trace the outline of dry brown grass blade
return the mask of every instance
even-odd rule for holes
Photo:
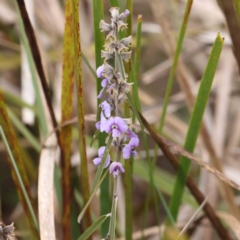
[[[167,51],[169,56],[172,57],[176,48],[175,38],[171,30],[169,22],[166,16],[163,8],[160,2],[155,0],[150,3],[153,13],[157,21],[162,27],[164,37],[168,41],[164,41],[164,45]],[[186,96],[186,101],[189,109],[192,110],[194,105],[195,99],[190,86],[188,73],[186,68],[181,58],[179,56],[177,71],[176,78],[182,90]],[[206,126],[205,121],[203,121],[200,133],[203,140],[203,143],[210,156],[211,161],[213,165],[219,172],[223,172],[221,160],[218,156],[211,140],[211,138]],[[228,204],[229,208],[234,216],[238,218],[240,215],[239,210],[235,203],[234,199],[234,195],[232,191],[229,186],[224,184],[220,182],[219,187],[220,185],[220,192],[223,198],[226,202]]]
[[[54,177],[54,161],[57,143],[55,136],[56,135],[52,135],[52,136],[48,138],[42,151],[40,157],[39,169],[38,186],[38,200],[39,220],[39,224],[41,240],[55,240],[56,238],[55,234],[54,215],[54,199],[53,195],[54,191],[54,185],[53,181]]]
[[[171,148],[172,147],[177,147],[176,150],[177,150],[184,154],[187,154],[186,157],[192,157],[190,153],[186,152],[185,150],[178,146],[169,142],[169,140],[167,145],[166,140],[165,140],[156,133],[151,127],[141,113],[139,113],[140,116],[143,124],[150,134],[156,143],[161,149],[166,157],[170,162],[176,171],[179,167],[178,160],[175,156],[170,150],[170,145],[172,144]],[[216,214],[213,208],[207,203],[206,203],[203,209],[206,215],[209,219],[216,230],[219,236],[222,240],[233,239],[229,236],[228,232],[219,219]],[[198,188],[191,177],[187,177],[187,186],[197,201],[197,202],[201,205],[203,201],[204,203],[205,197]],[[196,157],[193,154],[194,158]],[[199,159],[196,160],[199,161]]]

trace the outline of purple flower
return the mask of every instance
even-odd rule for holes
[[[111,174],[113,174],[114,177],[116,177],[119,173],[120,172],[124,173],[125,171],[125,170],[120,162],[114,162],[112,163],[111,164],[109,170]]]
[[[105,148],[107,147],[103,146],[99,148],[98,151],[98,157],[94,159],[93,160],[94,164],[97,166],[99,166],[102,160],[102,158],[104,154]],[[105,162],[104,168],[108,167],[108,166],[110,163],[110,155],[108,154],[106,159]]]
[[[105,127],[107,123],[107,120],[104,114],[102,113],[104,112],[101,112],[100,119],[100,121],[95,124],[95,127],[101,132],[105,131]]]
[[[128,17],[130,13],[131,12],[127,9],[122,13],[127,17]]]
[[[103,88],[107,86],[109,82],[107,78],[104,78],[101,83],[101,85]]]
[[[103,98],[102,97],[102,93],[103,94],[104,89],[105,88],[101,89],[98,96],[96,97],[99,99]]]
[[[104,69],[104,65],[102,65],[98,67],[96,71],[97,76],[98,78],[102,78],[103,77]]]
[[[137,147],[139,143],[139,139],[138,137],[134,137],[132,138],[131,138],[130,142],[124,147],[122,151],[123,153],[123,157],[124,159],[128,159],[130,158],[130,154],[131,155],[135,156],[136,154],[135,147]]]
[[[128,135],[128,138],[131,139],[135,137],[138,138],[138,137],[129,127],[127,131]]]
[[[105,118],[109,118],[111,115],[111,106],[105,101],[104,101],[98,106],[102,108],[102,111],[105,117]]]
[[[128,127],[124,120],[122,118],[118,117],[110,117],[112,118],[108,119],[105,125],[105,130],[108,134],[109,133],[111,132],[113,137],[119,137],[119,134],[123,133],[127,131]]]

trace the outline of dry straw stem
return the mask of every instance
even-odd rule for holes
[[[65,6],[65,29],[64,33],[63,56],[63,70],[62,81],[61,114],[62,118],[60,123],[63,123],[72,119],[73,109],[73,100],[74,78],[74,34],[73,29],[72,6],[72,0],[67,0]],[[62,219],[63,239],[71,239],[71,227],[69,219],[70,219],[71,205],[71,190],[72,192],[71,183],[71,161],[72,139],[72,125],[69,125],[62,129],[60,134],[61,146],[61,159],[62,181]]]
[[[173,57],[176,48],[176,44],[174,36],[171,31],[169,23],[167,18],[162,7],[161,3],[155,0],[151,4],[152,10],[157,22],[161,25],[163,31],[164,37],[168,41],[164,41],[165,47],[168,51],[169,57]],[[176,74],[176,78],[180,86],[186,97],[187,104],[190,110],[192,110],[195,102],[195,98],[193,94],[189,83],[187,71],[181,57],[179,57],[177,70]],[[210,135],[207,129],[204,120],[200,132],[203,142],[203,143],[210,156],[213,165],[218,171],[222,172],[222,168],[221,159],[217,155],[216,151],[212,143]],[[229,186],[223,183],[220,183],[220,192],[225,200],[228,204],[229,208],[234,216],[238,218],[240,216],[238,207],[236,205],[234,199],[234,195],[232,191]]]
[[[151,127],[143,116],[139,113],[140,116],[143,124],[150,134],[151,136],[161,149],[163,152],[165,156],[170,162],[176,171],[179,167],[178,160],[171,152],[168,145],[167,146],[166,141],[162,140],[164,139],[158,135]],[[206,204],[203,209],[205,213],[209,219],[216,230],[219,236],[222,240],[230,240],[231,238],[228,233],[228,232],[219,219],[216,215],[215,212],[211,206],[207,203]],[[199,204],[201,205],[205,198],[196,185],[191,177],[187,177],[187,186]],[[192,159],[194,158],[199,164],[199,160],[200,160],[201,164],[203,164],[201,160],[196,158],[194,155],[187,152],[183,149],[180,148],[182,147],[176,148],[176,144],[174,148],[181,152],[181,154],[185,154],[184,156],[189,157],[187,158]],[[204,162],[204,165],[208,171],[209,170],[209,166],[205,166]],[[219,174],[214,173],[216,174],[216,176],[220,177]],[[237,189],[240,189],[240,188],[237,184]],[[170,144],[169,141],[168,144]]]
[[[30,193],[30,189],[29,182],[24,166],[23,160],[21,156],[19,146],[14,131],[10,122],[4,101],[2,96],[0,92],[0,125],[1,125],[6,136],[7,141],[9,142],[9,146],[11,150],[16,163],[17,167],[22,178],[25,189],[32,205],[33,201]],[[38,234],[35,227],[31,217],[30,209],[28,207],[22,191],[16,174],[9,158],[8,156],[9,165],[11,169],[11,173],[15,184],[19,199],[23,206],[24,211],[33,234],[36,238],[38,238]]]
[[[56,238],[55,234],[54,215],[54,201],[53,197],[54,189],[54,185],[53,181],[54,177],[54,160],[56,151],[57,141],[55,135],[53,135],[47,139],[44,147],[42,150],[40,157],[39,169],[38,186],[38,200],[39,222],[41,240],[55,240]]]

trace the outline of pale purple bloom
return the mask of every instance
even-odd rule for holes
[[[107,86],[109,82],[107,78],[104,78],[101,83],[101,85],[103,88]]]
[[[136,137],[138,137],[129,127],[127,131],[128,135],[129,140],[130,139]]]
[[[139,142],[139,138],[138,137],[134,137],[132,138],[131,138],[130,142],[124,147],[122,151],[123,153],[123,157],[124,159],[128,159],[130,158],[130,154],[131,155],[135,156],[136,154],[135,148],[138,146]]]
[[[104,112],[101,112],[100,119],[100,121],[95,124],[95,127],[101,132],[105,131],[105,127],[107,123],[107,120],[103,113]]]
[[[125,12],[123,12],[126,17],[128,17],[130,13],[131,12],[127,9],[125,10],[123,11]]]
[[[97,97],[99,99],[103,98],[102,97],[102,93],[103,94],[104,89],[105,88],[101,89]]]
[[[105,117],[105,118],[109,118],[111,115],[111,106],[105,101],[104,101],[98,106],[102,108],[102,111]]]
[[[97,76],[98,78],[102,78],[103,77],[104,69],[104,65],[102,65],[98,67],[96,71]]]
[[[99,148],[98,151],[98,157],[94,159],[93,160],[94,164],[97,166],[99,166],[102,160],[102,158],[104,154],[105,148],[107,147],[103,146]],[[106,159],[105,162],[104,168],[108,167],[108,166],[110,163],[110,155],[108,154]]]
[[[114,177],[116,177],[119,173],[120,172],[124,173],[125,171],[125,170],[120,162],[114,162],[112,163],[111,164],[109,170],[111,174],[113,174]]]
[[[119,137],[119,134],[123,133],[127,131],[128,127],[124,120],[122,118],[118,117],[110,117],[112,118],[108,119],[105,125],[105,131],[108,133],[112,132],[112,136],[115,137]]]

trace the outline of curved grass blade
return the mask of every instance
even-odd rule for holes
[[[238,0],[234,0],[234,4],[236,13],[238,18],[238,22],[240,23],[240,1]]]
[[[1,94],[0,92],[0,125],[4,131],[6,138],[9,142],[9,147],[11,150],[14,159],[16,164],[24,186],[31,203],[33,202],[31,198],[29,181],[24,167],[23,160],[22,160],[19,148],[15,134],[11,124],[7,113],[5,104]],[[38,239],[39,238],[36,226],[32,219],[32,215],[24,196],[24,194],[21,188],[20,182],[18,181],[18,177],[15,171],[11,161],[10,160],[9,164],[11,168],[11,172],[16,188],[19,198],[20,202],[21,202],[29,224],[33,236]]]
[[[162,111],[161,120],[160,118],[159,132],[161,132],[163,127],[167,109],[167,107],[169,100],[173,84],[174,80],[174,78],[177,67],[178,60],[180,55],[184,38],[188,22],[190,15],[191,9],[193,2],[193,0],[188,0],[186,6],[183,20],[181,26],[177,43],[177,45],[173,60],[173,63],[170,72],[168,80],[167,87],[164,99],[163,107]]]
[[[108,215],[104,215],[100,216],[88,229],[76,240],[84,240],[89,239],[89,235],[90,237],[92,233],[102,225],[105,220],[109,217],[110,217],[110,214],[106,214]]]
[[[32,81],[33,83],[34,89],[36,96],[37,112],[38,114],[37,115],[39,119],[40,124],[43,135],[46,136],[48,131],[46,120],[44,113],[42,101],[36,73],[35,69],[33,56],[31,52],[31,49],[29,45],[28,39],[24,30],[24,25],[23,21],[21,17],[21,12],[20,14],[19,9],[16,5],[16,8],[18,13],[19,21],[19,25],[21,37],[27,56],[31,73],[32,77]]]
[[[204,74],[202,78],[198,93],[191,118],[186,138],[184,146],[185,149],[191,152],[194,150],[200,128],[201,127],[202,119],[211,89],[212,84],[220,56],[222,49],[224,41],[219,34],[218,34],[214,43]],[[185,157],[181,157],[180,162],[180,168],[177,173],[174,190],[170,202],[170,209],[175,220],[177,219],[178,212],[181,202],[183,191],[185,186],[188,173],[191,163],[189,159]],[[169,223],[169,220],[166,221]]]
[[[108,171],[105,171],[105,172],[102,177],[97,183],[93,189],[91,193],[91,195],[89,199],[88,198],[88,202],[84,205],[84,207],[80,213],[78,217],[77,221],[80,223],[88,207],[91,202],[91,201],[99,187],[103,181],[106,177],[108,173]]]
[[[12,111],[12,110],[8,108],[8,112],[9,118],[18,131],[21,133],[34,149],[38,152],[40,152],[41,148],[41,146],[39,142],[35,137],[23,124]]]
[[[63,55],[63,66],[62,85],[61,108],[61,115],[62,117],[61,122],[63,123],[72,119],[73,111],[73,107],[74,73],[74,33],[72,13],[72,0],[66,0],[65,7],[65,28],[64,32]],[[72,126],[71,124],[62,128],[60,135],[61,147],[61,160],[62,180],[61,178],[62,186],[62,219],[63,239],[71,239],[71,221],[68,220],[71,218],[71,193],[72,189],[71,184],[71,161],[72,139]]]
[[[103,47],[105,43],[105,37],[103,32],[101,32],[99,27],[100,21],[104,19],[104,14],[103,1],[101,0],[92,0],[93,10],[94,29],[95,45],[95,56],[96,68],[103,64],[103,61],[101,57],[101,50],[103,50]],[[107,177],[102,184],[101,186],[100,197],[100,214],[103,215],[109,213],[111,210],[111,206],[109,188],[109,180]],[[104,133],[99,133],[98,136],[98,143],[99,147],[104,146],[105,144],[106,134]],[[106,236],[108,230],[109,220],[105,221],[101,227],[101,235],[102,237]],[[102,87],[101,86],[101,80],[97,78],[96,79],[97,90],[97,94],[99,93]],[[101,120],[100,119],[100,111],[98,111],[97,114],[97,121]],[[100,103],[100,99],[98,99],[97,102],[97,109]]]
[[[81,50],[80,34],[79,15],[79,9],[78,0],[72,0],[72,8],[74,27],[74,49],[75,55],[74,53],[75,65],[75,74],[77,93],[78,124],[79,142],[79,147],[81,162],[80,168],[81,180],[81,189],[83,197],[84,203],[86,204],[89,198],[90,194],[89,189],[87,156],[86,153],[86,135],[84,115],[84,98],[83,94],[82,73]],[[91,212],[89,206],[86,212],[86,217],[84,223],[85,228],[91,226]]]
[[[9,146],[3,130],[1,124],[0,127],[0,132],[5,145],[11,161],[12,166],[14,170],[22,192],[27,205],[33,221],[36,229],[37,231],[39,230],[38,223],[37,219],[34,212],[31,202],[26,190],[22,179],[16,163],[10,148]]]

